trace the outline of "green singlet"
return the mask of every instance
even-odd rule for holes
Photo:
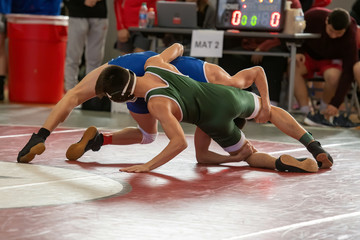
[[[162,79],[169,86],[158,88],[152,88],[146,95],[144,100],[148,102],[150,98],[160,96],[170,98],[178,104],[182,113],[182,117],[181,121],[194,124],[200,128],[222,147],[226,150],[239,143],[241,138],[241,132],[234,123],[234,118],[254,118],[254,114],[258,112],[259,104],[257,96],[250,92],[233,87],[207,83],[198,82],[193,80],[189,77],[166,69],[151,66],[146,69],[146,73],[150,73],[155,75]]]

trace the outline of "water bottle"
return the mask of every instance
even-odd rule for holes
[[[139,15],[139,28],[145,28],[147,27],[148,19],[147,21],[147,16],[148,10],[146,2],[143,2],[140,8]]]
[[[150,28],[152,28],[154,26],[155,18],[155,13],[154,8],[150,8],[147,15],[148,23],[147,27]]]

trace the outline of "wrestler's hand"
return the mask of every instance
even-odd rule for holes
[[[28,163],[36,156],[34,155],[39,155],[43,153],[45,150],[45,143],[44,145],[45,139],[37,134],[33,133],[33,134],[28,142],[24,147],[19,153],[17,159],[18,162],[21,163]]]
[[[121,172],[131,172],[136,173],[145,172],[149,172],[150,170],[151,169],[144,164],[140,164],[142,165],[134,165],[130,167],[120,169]]]
[[[254,118],[256,123],[265,123],[269,121],[270,119],[270,109],[272,108],[268,107],[265,107],[267,108],[262,107],[260,110],[258,115]]]
[[[246,142],[240,150],[236,155],[232,156],[230,156],[238,161],[243,161],[245,160],[251,155],[255,152],[257,151],[249,141],[246,141]]]
[[[253,153],[255,153],[259,151],[249,142],[252,152]]]

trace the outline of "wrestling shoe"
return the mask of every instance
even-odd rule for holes
[[[236,118],[233,120],[235,124],[239,129],[243,129],[243,128],[245,125],[247,121],[246,119],[238,117],[239,118]]]
[[[304,120],[304,123],[309,126],[322,126],[333,127],[334,125],[324,117],[324,115],[318,112],[313,113],[309,112]]]
[[[33,133],[30,139],[23,149],[19,152],[17,159],[17,162],[22,163],[28,163],[32,160],[34,159],[35,155],[39,155],[43,153],[45,150],[45,139],[37,134]]]
[[[76,143],[71,145],[68,149],[66,153],[66,155],[67,159],[72,160],[76,160],[80,158],[85,152],[91,149],[93,151],[99,151],[103,143],[103,135],[98,132],[96,127],[92,126],[91,125],[84,133],[82,137],[79,142]]]
[[[304,172],[313,173],[318,171],[318,166],[316,161],[312,159],[308,158],[295,158],[289,155],[282,155],[275,161],[276,169],[282,172]]]
[[[311,153],[317,162],[319,168],[323,169],[327,169],[333,166],[333,160],[329,153],[324,150],[321,145],[318,141],[313,141],[307,146],[307,150]]]

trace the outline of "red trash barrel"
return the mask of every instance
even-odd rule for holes
[[[9,90],[9,100],[13,102],[40,103],[56,103],[62,98],[64,91],[64,69],[66,50],[67,37],[68,17],[64,16],[32,15],[24,14],[7,14],[8,30],[7,29],[8,38],[9,64],[9,80],[8,84]]]

